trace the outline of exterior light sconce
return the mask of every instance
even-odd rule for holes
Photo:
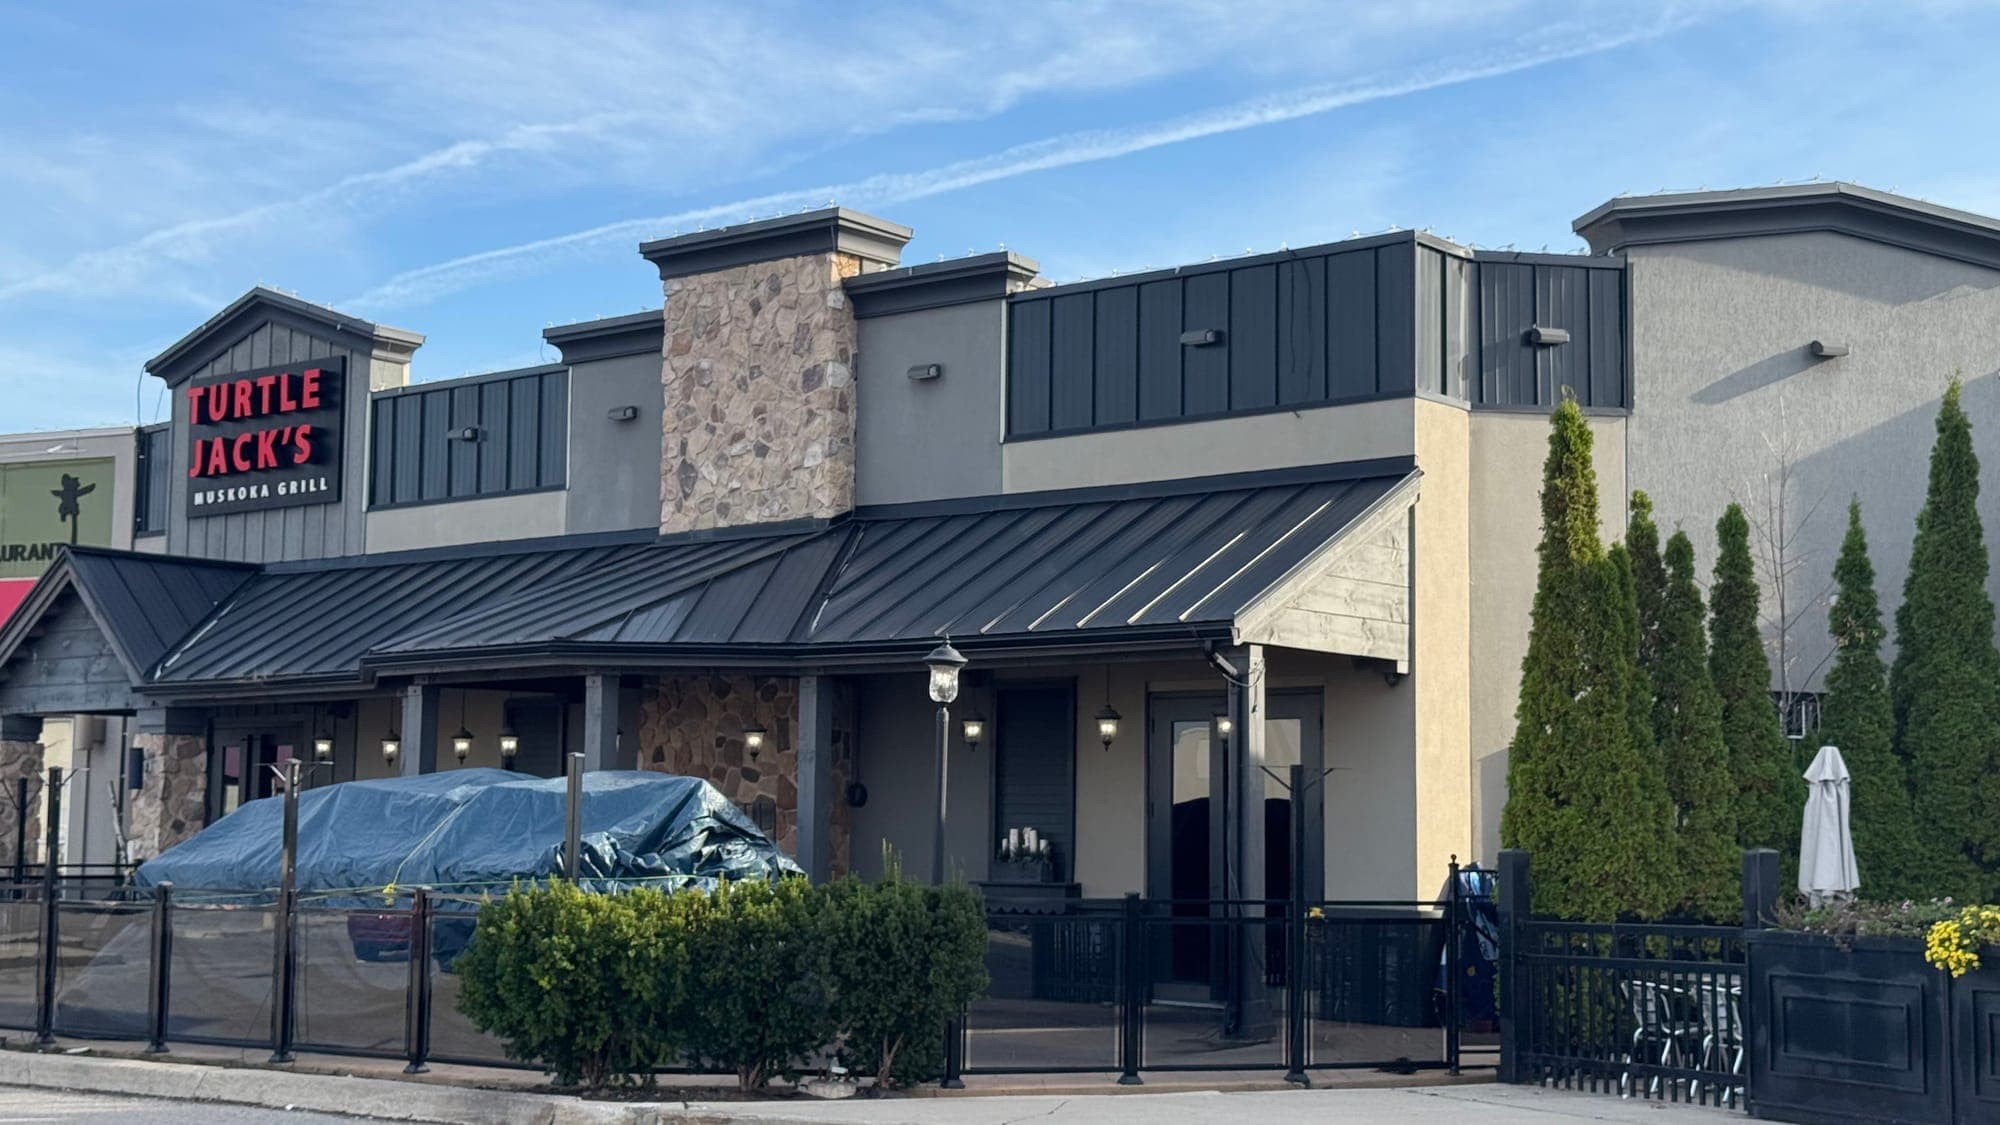
[[[1850,345],[1843,343],[1815,340],[1809,344],[1809,351],[1813,357],[1821,359],[1844,357],[1850,354]]]
[[[1118,736],[1122,715],[1110,704],[1110,681],[1109,664],[1105,668],[1105,704],[1096,712],[1095,719],[1098,735],[1107,753]]]
[[[624,405],[610,408],[607,412],[607,418],[614,422],[628,422],[636,420],[639,414],[639,408],[635,405]]]
[[[1219,345],[1224,339],[1223,330],[1216,328],[1205,328],[1186,331],[1180,334],[1179,339],[1180,344],[1186,347],[1201,347]]]
[[[332,738],[323,734],[316,737],[313,741],[313,749],[315,761],[322,763],[331,762],[333,755],[334,747]]]
[[[507,768],[512,768],[513,763],[519,752],[519,737],[510,724],[503,724],[498,736],[498,746],[503,765]]]
[[[453,753],[458,762],[462,764],[466,761],[472,748],[474,737],[466,725],[466,697],[469,692],[461,691],[460,695],[461,707],[461,724],[451,739]]]
[[[906,374],[911,381],[929,381],[939,379],[943,372],[942,364],[932,363],[918,364],[909,367]]]
[[[480,428],[473,426],[452,429],[449,435],[451,440],[471,442],[478,442],[481,438]]]
[[[1529,327],[1525,335],[1528,344],[1539,347],[1554,346],[1570,343],[1571,337],[1568,329],[1539,325]]]
[[[1217,713],[1213,718],[1214,730],[1218,738],[1224,741],[1229,740],[1233,732],[1233,722],[1227,713]]]
[[[400,751],[400,735],[392,728],[382,739],[380,743],[381,752],[385,763],[392,766],[396,764]]]
[[[752,760],[756,759],[766,740],[767,730],[760,724],[754,722],[745,726],[743,732],[745,745]]]
[[[973,715],[962,720],[962,736],[969,751],[976,751],[985,734],[985,720],[976,711]]]

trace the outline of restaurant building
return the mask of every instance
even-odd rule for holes
[[[574,751],[593,769],[650,768],[709,778],[814,874],[878,870],[887,844],[913,873],[931,869],[939,756],[923,658],[946,638],[969,659],[949,730],[948,865],[982,881],[1010,828],[1050,841],[1050,880],[1087,896],[1262,897],[1401,899],[1434,895],[1449,857],[1492,858],[1533,589],[1547,412],[1571,393],[1594,427],[1605,532],[1617,536],[1634,486],[1706,546],[1715,517],[1767,467],[1762,432],[1783,416],[1805,486],[1864,500],[1886,592],[1896,589],[1923,480],[1921,431],[1951,371],[1963,372],[1974,417],[1989,417],[2000,355],[2000,223],[1849,185],[1613,199],[1577,222],[1591,254],[1497,253],[1410,230],[1133,276],[1054,286],[1012,251],[905,267],[906,227],[837,207],[647,243],[638,249],[664,285],[660,310],[547,329],[558,363],[456,379],[411,382],[422,337],[260,288],[249,292],[145,365],[172,397],[172,420],[136,434],[133,540],[66,551],[0,634],[0,758],[11,772],[38,767],[47,718],[81,712],[131,724],[126,830],[138,857],[154,854],[272,786],[267,765],[328,750],[312,784],[498,764],[551,776]],[[1294,814],[1308,838],[1303,871],[1287,859]],[[1314,781],[1295,803],[1282,784],[1292,764]]]

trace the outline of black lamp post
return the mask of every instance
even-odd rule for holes
[[[944,884],[946,828],[948,816],[949,706],[958,696],[960,674],[968,660],[946,640],[929,653],[925,660],[929,673],[929,697],[937,705],[937,813],[934,829],[932,881],[936,886]]]

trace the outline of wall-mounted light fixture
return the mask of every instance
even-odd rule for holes
[[[607,409],[607,419],[616,422],[627,422],[636,420],[639,415],[639,408],[635,405],[623,405]]]
[[[911,381],[928,381],[940,378],[943,372],[943,365],[936,363],[918,364],[908,367],[907,376]]]
[[[1218,738],[1224,741],[1229,740],[1233,732],[1233,722],[1227,713],[1216,713],[1213,718],[1213,727]]]
[[[1816,358],[1836,358],[1850,355],[1850,346],[1844,343],[1815,340],[1809,346],[1810,353]]]
[[[745,745],[752,759],[756,759],[766,740],[767,730],[760,724],[753,722],[744,727],[743,733]]]
[[[391,766],[395,765],[400,752],[400,735],[393,728],[380,740],[380,748],[385,763]]]
[[[449,435],[451,440],[474,442],[479,441],[481,437],[481,430],[474,425],[452,429]]]
[[[1205,328],[1186,331],[1180,334],[1179,341],[1181,345],[1191,347],[1213,346],[1221,343],[1224,338],[1223,330],[1215,328]]]
[[[985,735],[985,720],[976,710],[972,715],[962,720],[962,736],[969,750],[976,750]]]
[[[1533,325],[1526,331],[1526,341],[1532,346],[1554,346],[1569,343],[1572,338],[1568,329],[1539,325]]]
[[[504,721],[498,736],[498,746],[504,768],[511,768],[519,750],[519,737],[509,722]]]

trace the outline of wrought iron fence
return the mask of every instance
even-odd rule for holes
[[[1751,1035],[1745,1022],[1746,932],[1769,916],[1776,879],[1776,853],[1757,851],[1745,854],[1744,926],[1572,922],[1535,918],[1529,911],[1531,878],[1526,852],[1502,852],[1499,874],[1501,1080],[1669,1101],[1736,1107],[1746,1096],[1745,1051]]]
[[[1048,911],[996,907],[988,912],[989,990],[946,1035],[947,1073],[1114,1073],[1131,1083],[1148,1071],[1268,1070],[1302,1081],[1315,1069],[1374,1067],[1403,1071],[1459,1068],[1464,1037],[1482,1034],[1457,985],[1476,953],[1474,916],[1491,903],[1480,895],[1453,892],[1442,902],[1175,902],[1141,899],[1069,900]],[[184,891],[170,886],[109,888],[59,871],[0,890],[0,1027],[30,1032],[44,1045],[58,1037],[142,1041],[152,1053],[183,1043],[266,1050],[280,1060],[297,1050],[403,1060],[413,1074],[433,1062],[522,1066],[457,1010],[455,961],[472,937],[477,901],[415,889],[383,897]]]

